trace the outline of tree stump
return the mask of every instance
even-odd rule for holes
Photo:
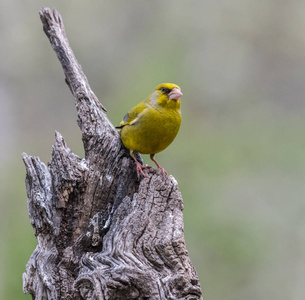
[[[149,169],[149,177],[138,181],[134,162],[120,140],[120,136],[105,114],[105,109],[92,91],[87,80],[68,43],[62,19],[57,11],[44,8],[39,13],[46,34],[63,67],[67,83],[74,97],[78,115],[78,124],[81,129],[86,158],[80,158],[69,149],[60,133],[56,132],[50,163],[46,166],[39,158],[23,154],[23,158],[26,168],[26,184],[29,215],[37,240],[37,246],[30,258],[23,276],[23,290],[35,299],[198,299],[202,299],[201,287],[195,270],[190,261],[185,245],[183,229],[183,201],[176,182],[172,176],[164,176],[159,170]]]

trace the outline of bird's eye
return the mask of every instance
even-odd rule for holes
[[[167,92],[168,89],[166,87],[162,87],[161,90],[163,93]]]

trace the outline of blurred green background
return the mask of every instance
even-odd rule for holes
[[[61,132],[70,148],[78,155],[83,156],[80,130],[76,124],[76,112],[72,95],[65,83],[61,67],[43,32],[38,13],[41,6],[56,7],[63,16],[69,41],[95,93],[108,110],[108,118],[117,125],[127,111],[151,92],[161,82],[173,82],[181,86],[184,95],[182,99],[183,124],[177,138],[168,149],[157,156],[159,163],[177,179],[185,202],[184,214],[185,236],[190,257],[199,275],[205,299],[250,300],[263,299],[305,299],[305,255],[305,138],[305,2],[293,0],[171,1],[73,1],[0,1],[0,130],[1,134],[0,145],[0,223],[0,299],[30,299],[22,290],[22,272],[37,243],[27,214],[24,167],[21,157],[22,151],[40,157],[45,163],[49,162],[55,129]],[[146,164],[151,162],[145,157]]]

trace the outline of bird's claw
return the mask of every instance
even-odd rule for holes
[[[140,176],[139,171],[145,178],[149,178],[149,176],[143,172],[143,166],[141,164],[137,164],[136,169],[137,167],[137,176],[138,180],[140,180]]]
[[[164,175],[168,175],[165,169],[162,167],[158,165],[158,169],[161,170],[162,174]],[[154,167],[147,165],[146,166],[142,166],[142,169],[146,168],[150,168],[154,169]]]
[[[148,168],[153,168],[152,166],[146,165],[144,166],[140,164],[137,160],[133,154],[132,156],[136,164],[137,177],[139,181],[140,179],[140,173],[142,174],[144,178],[149,178],[149,176],[143,172],[143,169]],[[151,159],[154,161],[157,166],[158,169],[161,170],[162,175],[167,175],[167,173],[164,168],[159,165],[154,159],[153,155],[151,155]]]
[[[158,167],[161,171],[163,175],[168,175],[166,171],[163,167],[159,166]]]
[[[154,154],[151,154],[150,156],[151,160],[155,163],[158,169],[160,169],[163,175],[167,175],[167,173],[164,168],[160,166],[154,158]]]

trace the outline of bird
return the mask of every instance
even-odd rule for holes
[[[150,95],[144,100],[131,109],[123,118],[119,126],[116,127],[119,132],[122,142],[127,149],[129,149],[130,155],[135,160],[138,181],[140,177],[140,172],[144,177],[148,177],[142,170],[152,166],[144,166],[139,163],[135,156],[136,152],[143,154],[150,154],[150,159],[156,164],[157,168],[161,170],[163,174],[167,175],[165,169],[160,166],[154,158],[155,154],[159,153],[169,146],[175,138],[179,130],[181,122],[181,102],[180,97],[183,95],[179,86],[172,83],[162,83],[156,87]]]

